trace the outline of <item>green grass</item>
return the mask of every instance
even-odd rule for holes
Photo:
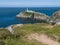
[[[28,41],[26,36],[29,34],[34,33],[38,33],[39,34],[44,33],[48,35],[52,35],[50,36],[54,38],[53,35],[55,35],[60,36],[60,26],[55,26],[52,28],[46,28],[46,26],[51,26],[48,24],[25,24],[21,27],[13,27],[14,30],[16,34],[14,35],[13,35],[10,33],[5,29],[0,29],[0,40],[4,40],[2,41],[6,44],[4,45],[46,45],[41,43],[40,43],[34,40],[30,41]],[[58,41],[60,42],[60,37]],[[5,35],[5,33],[6,33],[6,34]],[[3,34],[4,34],[4,35],[3,36]],[[19,36],[16,36],[17,35]],[[6,37],[6,38],[5,39],[5,37]]]

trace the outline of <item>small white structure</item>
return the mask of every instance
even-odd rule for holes
[[[27,12],[33,12],[35,11],[28,10],[28,7],[26,11]]]

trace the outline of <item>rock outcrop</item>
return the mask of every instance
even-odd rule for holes
[[[27,20],[31,19],[32,20],[36,20],[43,21],[47,22],[49,18],[46,14],[41,13],[32,11],[23,11],[25,12],[21,12],[15,17],[25,20],[26,19]]]
[[[16,25],[11,25],[5,28],[6,29],[12,34],[15,34],[15,30],[14,32],[13,27],[15,28],[16,27],[22,27],[24,25],[22,24],[14,24]]]
[[[60,10],[59,10],[54,13],[53,14],[50,18],[49,22],[55,24],[59,25],[60,23]]]

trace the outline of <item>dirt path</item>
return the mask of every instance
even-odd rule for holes
[[[42,34],[41,35],[34,33],[36,34],[32,34],[29,36],[28,37],[29,40],[35,39],[36,41],[41,42],[48,45],[59,45],[59,43],[58,42],[51,39],[47,36],[48,35]]]

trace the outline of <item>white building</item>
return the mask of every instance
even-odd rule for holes
[[[27,7],[26,13],[27,12],[35,12],[31,10],[30,9],[29,11]]]

